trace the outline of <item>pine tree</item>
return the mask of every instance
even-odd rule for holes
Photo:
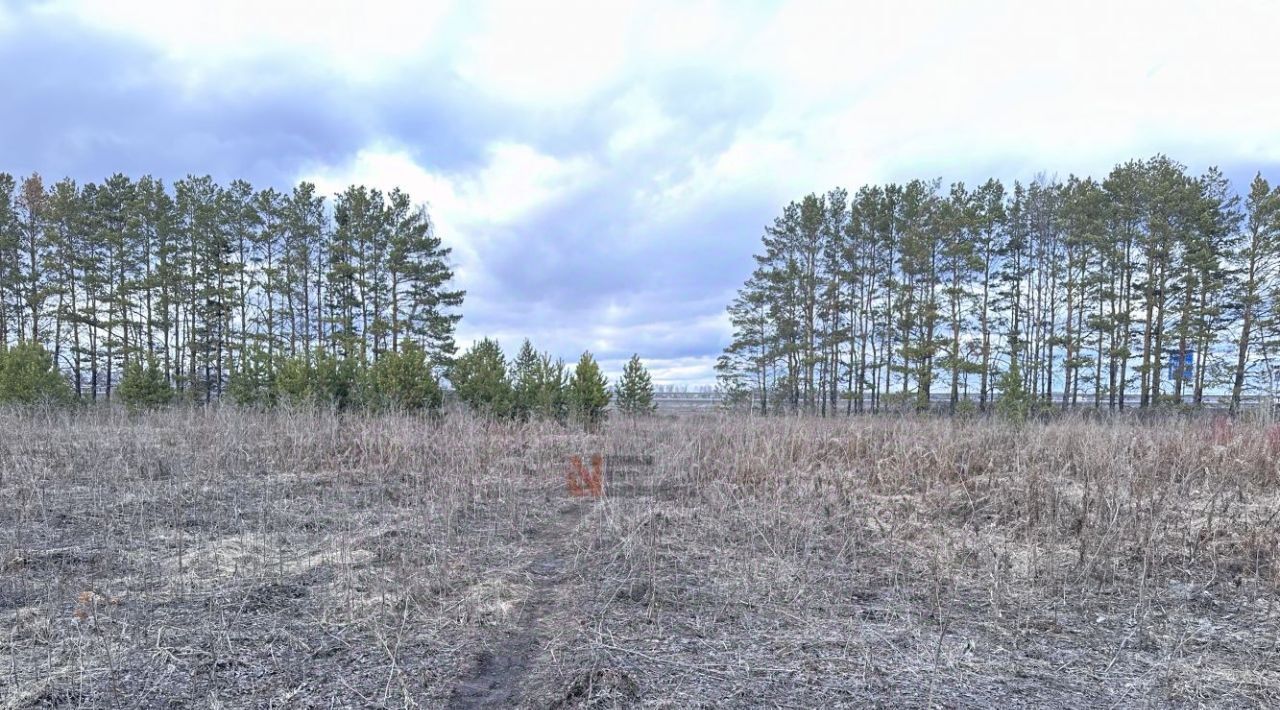
[[[24,338],[34,342],[46,343],[49,339],[42,329],[46,317],[45,303],[50,291],[49,279],[46,269],[49,257],[46,236],[47,197],[41,177],[36,173],[25,179],[19,189],[16,202],[18,219],[17,262],[16,274],[18,282],[18,322],[20,339]]]
[[[191,401],[212,402],[236,379],[243,386],[248,372],[274,372],[286,357],[302,354],[309,362],[317,346],[360,358],[337,369],[362,374],[367,363],[411,340],[425,349],[432,368],[447,363],[453,354],[452,335],[463,293],[450,289],[449,252],[432,232],[427,212],[398,190],[387,196],[355,186],[331,215],[311,184],[301,183],[288,198],[271,190],[256,193],[244,180],[222,187],[208,177],[188,177],[169,188],[147,175],[135,181],[121,174],[82,188],[65,179],[48,188],[35,174],[20,184],[0,174],[0,344],[37,341],[51,348],[54,361],[67,370],[78,397],[112,397],[130,360],[154,355],[165,378]],[[272,391],[260,382],[249,391]],[[244,363],[263,354],[266,363]]]
[[[1142,182],[1145,230],[1141,243],[1141,252],[1145,267],[1142,289],[1143,303],[1143,319],[1140,379],[1141,406],[1150,406],[1160,403],[1162,394],[1161,377],[1164,366],[1164,356],[1169,333],[1167,328],[1171,296],[1180,292],[1175,282],[1187,236],[1182,217],[1186,207],[1188,180],[1183,166],[1162,155],[1145,162]]]
[[[1137,344],[1136,313],[1141,282],[1139,258],[1144,204],[1143,181],[1144,167],[1140,161],[1130,161],[1115,168],[1101,184],[1106,195],[1107,234],[1115,249],[1104,253],[1108,258],[1106,263],[1112,275],[1108,289],[1108,398],[1110,409],[1125,409],[1127,393],[1132,382],[1131,363]]]
[[[72,384],[77,397],[83,396],[83,352],[81,336],[84,324],[80,317],[79,306],[83,294],[81,262],[82,236],[84,232],[84,210],[79,189],[73,181],[63,180],[53,186],[48,195],[46,226],[49,249],[49,271],[55,303],[54,308],[53,354],[55,363],[70,370]]]
[[[290,351],[288,322],[293,317],[288,306],[288,285],[284,260],[285,252],[284,238],[286,213],[284,196],[271,188],[255,194],[255,208],[261,221],[261,229],[257,230],[250,248],[250,261],[253,265],[250,281],[250,287],[255,298],[249,303],[253,333],[246,336],[245,347],[252,341],[262,350],[269,370],[274,369],[277,360]]]
[[[318,346],[308,355],[300,354],[283,360],[272,373],[276,401],[297,407],[308,407],[312,406],[343,411],[367,405],[374,400],[370,374],[355,358],[345,358],[331,353]]]
[[[722,407],[732,410],[749,410],[752,406],[751,400],[752,390],[746,382],[743,366],[727,351],[718,357],[715,367],[717,381],[716,390]]]
[[[896,240],[891,217],[897,190],[878,186],[864,186],[857,191],[851,204],[850,217],[846,230],[844,261],[840,269],[841,278],[845,279],[851,302],[856,302],[850,341],[857,344],[850,348],[845,377],[851,397],[845,412],[862,411],[869,406],[872,411],[878,410],[882,388],[887,391],[890,379],[887,370],[890,354],[889,344],[892,339],[889,317],[894,271]]]
[[[1225,384],[1230,381],[1210,372],[1213,343],[1234,319],[1228,297],[1231,280],[1230,262],[1236,255],[1241,239],[1239,231],[1243,216],[1239,197],[1231,193],[1229,182],[1217,168],[1210,168],[1205,174],[1190,182],[1188,201],[1189,239],[1184,255],[1183,312],[1179,328],[1179,353],[1194,353],[1189,382],[1177,377],[1175,396],[1181,402],[1189,390],[1192,405],[1201,406],[1206,387]]]
[[[227,224],[227,244],[232,253],[221,275],[227,282],[228,306],[224,311],[224,329],[228,342],[226,347],[230,362],[228,366],[233,375],[240,369],[240,361],[246,357],[252,339],[250,335],[251,321],[250,312],[254,287],[253,248],[258,241],[258,235],[262,225],[262,216],[258,210],[258,202],[251,185],[244,180],[235,180],[224,193],[224,207]]]
[[[0,349],[15,340],[20,340],[23,334],[17,326],[17,318],[20,310],[19,263],[19,222],[14,205],[16,184],[12,176],[6,173],[0,173]]]
[[[1139,389],[1141,406],[1149,406],[1167,396],[1199,406],[1210,389],[1234,383],[1234,371],[1268,362],[1234,337],[1245,318],[1242,303],[1253,303],[1248,340],[1272,344],[1270,321],[1263,336],[1261,314],[1271,313],[1270,288],[1255,282],[1251,298],[1236,284],[1249,281],[1249,251],[1239,246],[1237,199],[1217,169],[1193,179],[1180,164],[1160,155],[1119,165],[1102,183],[1073,176],[1065,183],[1039,178],[1009,190],[993,179],[973,193],[956,184],[948,200],[937,195],[937,181],[862,187],[845,210],[846,194],[840,189],[789,204],[766,231],[756,268],[729,307],[734,336],[717,365],[717,380],[760,393],[762,405],[826,414],[840,393],[850,398],[845,410],[877,409],[888,393],[923,408],[937,381],[949,383],[953,407],[964,396],[970,375],[978,374],[978,407],[985,407],[995,387],[994,352],[1013,351],[1023,390],[1031,401],[1075,406],[1092,391],[1093,407],[1124,408],[1127,391]],[[1162,380],[1166,352],[1198,352],[1194,366]],[[1234,369],[1221,357],[1227,340],[1234,346]]]
[[[925,409],[929,406],[936,354],[940,349],[937,327],[940,317],[938,291],[941,284],[942,219],[937,183],[914,180],[903,188],[895,217],[901,237],[899,243],[899,268],[901,275],[896,302],[896,329],[901,335],[900,353],[903,397],[913,396],[916,409]]]
[[[656,408],[653,399],[653,386],[650,375],[641,362],[637,353],[633,355],[625,366],[620,380],[616,386],[614,398],[618,408],[622,413],[630,415],[644,415],[652,413]]]
[[[360,358],[333,354],[317,347],[312,359],[310,373],[311,379],[309,389],[315,404],[341,411],[354,409],[369,403],[371,387],[368,381],[368,372]]]
[[[743,380],[740,384],[759,398],[761,414],[767,414],[769,410],[769,392],[773,381],[775,364],[778,359],[778,332],[771,305],[767,277],[758,269],[739,291],[737,296],[727,309],[734,332],[732,341],[725,353],[725,360],[720,364],[722,375],[736,378],[740,375]]]
[[[425,207],[409,208],[409,197],[397,190],[391,193],[392,233],[386,273],[392,282],[390,293],[390,315],[393,345],[405,337],[415,338],[427,351],[434,366],[447,366],[455,353],[454,331],[461,315],[454,311],[462,305],[465,291],[447,288],[454,275],[449,264],[451,249],[443,246],[441,238],[437,236]]]
[[[142,294],[139,299],[138,348],[147,355],[156,357],[167,382],[175,382],[172,352],[172,308],[175,304],[180,274],[170,266],[178,247],[175,225],[175,205],[161,181],[145,176],[136,185],[131,212],[131,228],[135,233],[139,248],[140,267],[134,270],[138,273],[136,287]]]
[[[0,343],[0,404],[39,405],[65,404],[72,400],[72,391],[65,379],[55,366],[51,355],[41,344],[28,341],[6,350]]]
[[[584,351],[574,370],[568,386],[568,401],[571,414],[578,421],[589,427],[596,426],[605,416],[605,411],[611,398],[606,377],[602,374],[596,361],[589,351]]]
[[[299,353],[279,361],[273,372],[276,401],[295,407],[304,407],[315,403],[316,389],[314,370],[312,363],[313,354]]]
[[[124,375],[118,387],[118,395],[121,402],[132,410],[149,409],[170,404],[175,394],[170,384],[166,381],[164,372],[154,357],[148,355],[144,366],[143,358],[134,357],[130,359],[126,366]]]
[[[181,345],[179,360],[183,362],[181,384],[189,401],[211,402],[223,389],[223,373],[220,368],[225,341],[223,329],[226,322],[224,311],[229,301],[224,276],[230,253],[223,217],[225,204],[219,187],[207,176],[186,178],[175,183],[176,207],[180,243],[174,266],[182,269],[182,302],[176,339]]]
[[[996,405],[996,411],[1002,417],[1013,422],[1020,422],[1026,419],[1032,411],[1034,404],[1034,396],[1026,391],[1024,385],[1024,379],[1019,366],[1019,358],[1016,353],[1011,353],[1009,368],[1000,376],[996,386],[999,396]]]
[[[1064,187],[1063,217],[1065,264],[1065,305],[1064,334],[1061,339],[1065,352],[1063,363],[1064,383],[1061,395],[1061,403],[1064,408],[1076,404],[1082,382],[1086,377],[1093,380],[1095,391],[1101,392],[1095,361],[1086,347],[1091,340],[1101,343],[1100,322],[1096,319],[1085,320],[1090,293],[1096,285],[1090,277],[1090,267],[1098,256],[1096,246],[1102,229],[1101,188],[1090,179],[1081,180],[1072,175]]]
[[[1237,257],[1244,267],[1235,284],[1239,306],[1240,334],[1237,341],[1231,393],[1231,408],[1233,412],[1239,408],[1250,363],[1250,354],[1257,338],[1256,323],[1264,311],[1264,300],[1275,286],[1277,279],[1277,267],[1280,263],[1280,187],[1273,189],[1260,173],[1254,177],[1246,202],[1246,234]]]
[[[467,352],[457,358],[448,371],[447,376],[457,393],[459,400],[485,416],[505,417],[511,414],[513,402],[513,394],[504,356],[499,344],[495,341],[485,338],[472,346]]]
[[[943,291],[950,332],[946,340],[945,356],[938,363],[948,370],[948,378],[950,386],[949,409],[953,414],[959,404],[963,381],[967,390],[967,377],[971,372],[980,371],[980,366],[970,362],[964,346],[972,305],[971,285],[974,274],[981,265],[976,249],[977,244],[974,235],[976,228],[974,199],[961,182],[952,185],[950,199],[941,203],[940,228],[942,233]]]
[[[323,278],[325,258],[324,235],[327,224],[323,197],[317,196],[315,185],[304,182],[298,185],[284,201],[282,230],[284,234],[283,251],[281,256],[284,273],[284,297],[289,323],[289,352],[291,356],[303,355],[310,358],[314,348],[326,346],[323,319]]]
[[[365,246],[373,237],[381,211],[382,195],[376,190],[371,191],[362,186],[353,186],[337,196],[334,203],[334,228],[328,247],[328,271],[326,275],[328,325],[334,350],[344,359],[353,358],[364,360],[367,354],[365,346],[367,330],[367,322],[363,296],[368,287],[365,277]]]
[[[568,392],[569,375],[563,360],[553,358],[548,352],[539,356],[538,369],[534,391],[532,413],[540,418],[563,422],[567,419],[569,413]]]
[[[398,411],[436,410],[441,406],[442,396],[439,384],[431,368],[425,351],[413,341],[405,341],[399,351],[382,354],[371,368],[370,376],[377,406]]]
[[[253,345],[243,349],[237,361],[236,368],[228,382],[227,392],[234,401],[241,406],[258,407],[267,407],[275,405],[280,394],[277,385],[277,373],[268,350],[259,345]]]
[[[1228,389],[1237,407],[1246,390],[1262,383],[1280,340],[1280,289],[1269,187],[1245,203],[1249,218],[1241,232],[1236,197],[1220,171],[1195,177],[1165,155],[1117,166],[1100,185],[1085,177],[1016,185],[1008,196],[994,179],[972,193],[958,185],[945,197],[935,181],[860,188],[852,199],[840,188],[791,202],[766,230],[756,268],[729,308],[735,338],[717,364],[717,379],[760,398],[760,407],[829,414],[843,395],[847,412],[877,407],[890,391],[923,407],[936,383],[947,383],[955,405],[975,373],[981,406],[995,388],[992,352],[1012,350],[1027,398],[1043,402],[1054,393],[1069,407],[1091,388],[1094,407],[1124,408],[1126,392],[1137,388],[1146,407],[1167,396],[1194,406],[1217,387]],[[129,363],[154,356],[164,377],[193,401],[214,401],[229,386],[238,400],[246,387],[255,401],[289,389],[287,370],[297,370],[307,397],[339,406],[380,403],[375,363],[414,344],[422,348],[432,371],[450,364],[462,292],[452,289],[448,255],[425,210],[402,193],[351,187],[329,206],[311,184],[299,184],[288,197],[238,181],[222,187],[207,177],[188,177],[168,189],[158,179],[117,176],[84,185],[0,176],[0,343],[40,342],[84,398],[111,397]],[[510,406],[520,416],[565,417],[567,380],[563,366],[527,347],[512,365]],[[1167,352],[1196,352],[1195,367],[1164,374]]]
[[[133,298],[136,292],[137,268],[140,264],[137,234],[131,219],[131,206],[135,199],[135,186],[132,180],[121,174],[115,174],[105,181],[94,194],[93,215],[95,230],[94,237],[100,248],[103,260],[99,267],[101,311],[98,315],[100,324],[105,326],[102,341],[105,370],[103,383],[106,400],[111,401],[113,388],[122,374],[127,360],[135,348],[131,315],[134,311]]]
[[[541,369],[540,360],[529,339],[525,338],[519,352],[511,364],[510,380],[512,384],[512,414],[519,420],[526,421],[532,416],[537,406],[537,399],[539,394]]]
[[[980,280],[975,289],[979,294],[978,323],[980,343],[979,388],[979,410],[985,411],[991,398],[992,374],[992,336],[996,325],[992,312],[999,264],[998,259],[1002,248],[1005,190],[999,181],[990,179],[974,194],[974,225],[977,250],[981,273]]]

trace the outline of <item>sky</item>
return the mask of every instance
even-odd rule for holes
[[[637,352],[660,384],[706,385],[714,381],[712,365],[731,336],[724,308],[750,271],[763,229],[788,203],[810,192],[916,178],[973,182],[1075,174],[1102,177],[1115,163],[1164,152],[1196,172],[1217,164],[1241,188],[1257,171],[1280,180],[1280,53],[1274,50],[1280,2],[895,2],[488,2],[150,1],[0,0],[0,171],[97,181],[116,172],[175,180],[191,173],[285,189],[305,179],[331,194],[350,184],[403,189],[429,208],[467,296],[457,338],[462,346],[489,335],[513,354],[523,338],[570,361],[589,348],[611,374]]]

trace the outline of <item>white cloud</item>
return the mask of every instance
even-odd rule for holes
[[[594,164],[586,158],[557,159],[525,145],[505,142],[492,145],[489,149],[489,163],[474,176],[463,179],[462,189],[475,210],[488,223],[509,224],[528,211],[541,207],[590,181],[595,168]]]
[[[459,285],[473,295],[483,296],[496,290],[486,280],[483,255],[512,248],[509,228],[533,211],[541,209],[590,182],[596,167],[584,158],[559,160],[520,143],[496,143],[488,148],[488,161],[476,171],[454,174],[433,172],[423,167],[403,148],[382,144],[359,151],[347,164],[335,166],[315,165],[303,169],[297,178],[315,183],[323,194],[332,195],[351,185],[363,185],[388,191],[398,186],[416,201],[427,204],[437,231],[446,245],[454,249],[454,266]]]
[[[716,355],[675,358],[644,358],[644,366],[648,369],[655,384],[697,386],[713,384]],[[605,370],[611,382],[616,382],[621,373],[625,360],[620,360],[609,363]]]
[[[355,78],[370,77],[435,50],[433,44],[453,7],[452,0],[387,0],[372,4],[334,0],[222,0],[202,3],[159,0],[115,0],[106,3],[93,0],[56,0],[41,6],[38,11],[76,19],[105,30],[138,39],[163,51],[169,59],[195,70],[219,69],[235,62],[265,56],[293,56],[306,63],[329,66]]]
[[[610,104],[610,112],[614,126],[607,145],[607,152],[612,159],[624,159],[630,154],[652,147],[675,127],[675,123],[664,111],[662,106],[648,91],[638,88],[630,91]]]
[[[335,0],[231,0],[203,4],[137,0],[101,3],[84,0],[54,0],[37,11],[69,16],[156,46],[189,71],[223,70],[242,59],[282,56],[331,67],[340,79],[389,77],[412,62],[437,64],[497,100],[549,117],[573,111],[594,97],[612,92],[616,125],[606,150],[617,155],[664,136],[669,116],[642,87],[657,71],[677,75],[684,67],[713,72],[726,82],[757,81],[772,94],[773,108],[747,139],[754,143],[791,143],[797,153],[786,170],[801,179],[827,179],[849,161],[876,174],[866,176],[844,169],[843,182],[891,175],[904,161],[945,167],[980,155],[1022,156],[1052,170],[1061,163],[1099,165],[1116,157],[1193,144],[1219,158],[1280,158],[1280,133],[1273,130],[1280,94],[1268,90],[1280,70],[1270,35],[1280,23],[1280,3],[1260,1],[1205,4],[1188,2],[955,3],[938,0],[909,3],[796,2],[748,7],[739,2],[657,2],[574,0],[550,3],[397,0],[372,6]]]
[[[1255,3],[1212,7],[1164,3],[1046,5],[1027,2],[981,13],[971,5],[949,4],[916,14],[891,4],[865,14],[844,12],[850,22],[832,22],[839,12],[816,12],[810,5],[790,5],[780,15],[767,57],[778,56],[774,83],[781,93],[769,122],[780,132],[798,133],[806,141],[800,171],[821,163],[823,151],[864,155],[875,174],[846,176],[844,180],[881,179],[894,174],[903,163],[932,165],[938,174],[984,156],[1019,156],[1043,169],[1106,170],[1116,159],[1193,147],[1204,154],[1185,157],[1190,160],[1265,159],[1280,156],[1280,135],[1266,123],[1280,108],[1280,96],[1257,90],[1280,72],[1280,57],[1270,50],[1265,28],[1280,26],[1280,5]]]
[[[545,206],[556,198],[579,187],[591,179],[595,166],[586,158],[556,159],[524,144],[500,142],[489,146],[487,163],[476,171],[461,173],[434,173],[422,167],[404,148],[381,143],[359,151],[347,164],[338,166],[314,165],[302,169],[299,179],[312,181],[328,192],[336,192],[354,183],[386,190],[399,187],[419,201],[428,203],[436,219],[467,228],[488,227],[511,224],[530,211]]]
[[[612,82],[616,82],[628,56],[629,30],[636,3],[580,0],[574,2],[538,3],[511,0],[488,4],[480,10],[477,31],[461,42],[457,66],[459,73],[470,82],[504,99],[542,105],[583,99]]]

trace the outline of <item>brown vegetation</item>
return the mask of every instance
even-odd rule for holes
[[[439,419],[306,413],[256,414],[217,408],[130,416],[114,412],[0,415],[0,687],[4,706],[511,706],[896,706],[1275,705],[1279,700],[1280,471],[1275,430],[1254,424],[1057,422],[1020,427],[955,420],[865,418],[831,420],[724,417],[616,421],[592,435],[543,424],[492,423],[459,415]],[[574,497],[566,487],[566,466],[602,454],[604,497]]]

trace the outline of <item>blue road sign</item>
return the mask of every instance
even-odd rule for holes
[[[1194,351],[1183,352],[1179,358],[1179,352],[1175,350],[1166,351],[1168,355],[1167,368],[1169,381],[1174,383],[1178,378],[1178,369],[1181,365],[1181,376],[1184,381],[1188,381],[1194,378]]]

